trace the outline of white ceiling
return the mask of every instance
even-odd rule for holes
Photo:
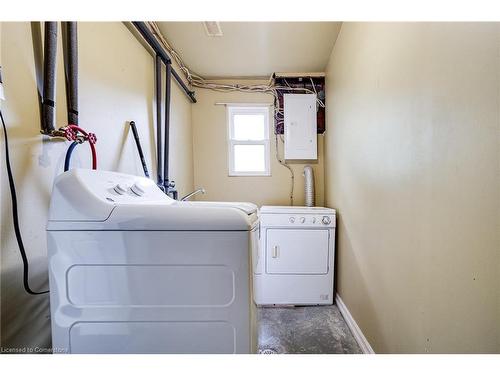
[[[266,77],[275,72],[320,72],[324,71],[341,26],[340,22],[221,22],[223,37],[208,37],[202,22],[157,22],[163,34],[182,57],[186,65],[195,72],[207,78],[220,77]]]

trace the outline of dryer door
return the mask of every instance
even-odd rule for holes
[[[303,229],[299,230],[295,229],[268,229],[266,235],[266,272],[270,274],[324,274],[328,273],[329,234],[328,230]]]

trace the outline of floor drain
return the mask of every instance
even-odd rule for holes
[[[270,348],[265,348],[263,349],[259,349],[259,354],[278,354],[278,351],[274,349]]]

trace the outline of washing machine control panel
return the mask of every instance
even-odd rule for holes
[[[147,201],[161,201],[171,199],[163,193],[152,180],[142,177],[123,174],[115,172],[103,171],[88,171],[82,170],[74,172],[75,176],[74,180],[71,185],[72,189],[78,190],[75,184],[79,184],[83,190],[86,190],[93,198],[110,203],[144,203]]]
[[[160,199],[161,201],[167,196],[162,192],[160,190],[153,181],[143,178],[131,179],[133,178],[124,178],[120,176],[112,176],[101,183],[105,184],[105,192],[103,192],[106,200],[110,202],[125,203],[142,202],[150,200],[156,201]]]
[[[93,221],[105,221],[110,215],[115,206],[122,205],[142,205],[146,204],[163,205],[169,205],[176,202],[160,190],[153,181],[143,177],[123,174],[116,172],[75,168],[58,176],[54,184],[49,212],[49,221],[76,221],[80,222]]]

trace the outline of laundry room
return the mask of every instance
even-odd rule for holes
[[[363,354],[493,354],[498,361],[500,345],[500,22],[405,22],[355,21],[337,16],[281,19],[225,17],[171,17],[166,14],[127,20],[60,17],[0,18],[1,201],[0,274],[1,319],[0,344],[1,354],[257,354],[279,354],[320,354],[355,358]]]

